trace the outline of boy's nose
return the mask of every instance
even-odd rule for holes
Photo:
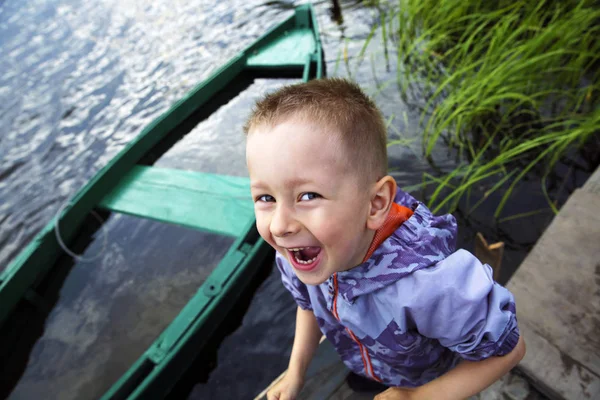
[[[299,228],[299,224],[297,222],[293,217],[292,213],[287,209],[283,207],[278,207],[275,211],[273,217],[271,221],[270,228],[272,234],[277,237],[283,237],[288,236],[297,232]]]

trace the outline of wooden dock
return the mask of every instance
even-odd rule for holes
[[[527,345],[527,354],[517,368],[537,390],[553,400],[569,400],[600,399],[600,169],[598,169],[583,187],[575,191],[544,233],[507,285],[516,298],[519,325]],[[348,371],[329,342],[323,340],[307,373],[306,384],[299,398],[303,400],[359,400],[372,399],[375,393],[354,393],[344,381]],[[529,384],[518,375],[512,374],[474,398],[481,399],[540,399],[536,393],[528,392]],[[266,399],[267,389],[254,400]],[[270,387],[281,379],[282,374]]]
[[[322,400],[326,399],[333,400],[361,400],[372,399],[376,393],[354,393],[345,382],[345,378],[349,371],[342,362],[333,346],[323,337],[316,353],[307,371],[305,385],[298,400]],[[284,372],[267,388],[254,399],[257,400],[265,400],[267,391],[281,379],[285,373]]]
[[[600,169],[597,170],[584,186],[573,193],[506,286],[515,294],[519,325],[527,345],[527,354],[519,367],[533,384],[550,399],[600,399]]]

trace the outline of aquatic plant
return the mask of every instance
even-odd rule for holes
[[[591,1],[572,1],[542,0],[537,2],[500,0],[491,2],[448,0],[402,0],[385,4],[386,16],[381,19],[387,33],[385,38],[397,46],[398,66],[396,83],[403,92],[416,85],[427,96],[423,103],[420,123],[423,130],[423,154],[432,161],[432,151],[441,139],[457,150],[460,166],[442,177],[424,176],[423,185],[436,185],[429,198],[429,204],[438,212],[442,207],[452,211],[477,183],[497,181],[473,207],[477,206],[495,191],[505,190],[496,208],[495,216],[499,217],[514,188],[534,170],[541,178],[542,188],[553,211],[558,209],[545,190],[545,178],[560,159],[572,149],[585,143],[600,131],[600,111],[596,105],[600,88],[600,8]]]

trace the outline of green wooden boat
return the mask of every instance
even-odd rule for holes
[[[10,332],[21,303],[43,308],[45,300],[39,288],[56,273],[55,268],[58,258],[66,256],[60,238],[68,249],[81,234],[85,219],[95,210],[103,210],[230,236],[236,238],[224,257],[191,299],[162,333],[102,398],[113,399],[161,398],[171,389],[227,314],[235,307],[238,295],[257,272],[269,250],[256,231],[252,203],[249,199],[249,180],[245,178],[154,167],[153,163],[161,153],[181,138],[182,126],[194,124],[200,114],[205,114],[223,104],[224,92],[229,99],[240,84],[258,78],[300,78],[305,81],[324,76],[324,61],[315,14],[311,5],[296,7],[294,14],[261,37],[201,83],[146,128],[74,196],[54,220],[48,224],[0,275],[0,328]],[[6,348],[13,345],[2,338]],[[55,232],[58,226],[60,235]]]

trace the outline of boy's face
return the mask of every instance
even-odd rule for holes
[[[356,168],[350,167],[338,135],[327,132],[325,128],[298,121],[290,120],[273,127],[260,126],[252,130],[248,136],[246,153],[258,230],[260,234],[269,244],[286,257],[295,270],[300,280],[306,284],[316,285],[325,281],[335,272],[346,270],[360,264],[367,251],[374,234],[366,226],[370,208],[370,190],[359,175]]]

